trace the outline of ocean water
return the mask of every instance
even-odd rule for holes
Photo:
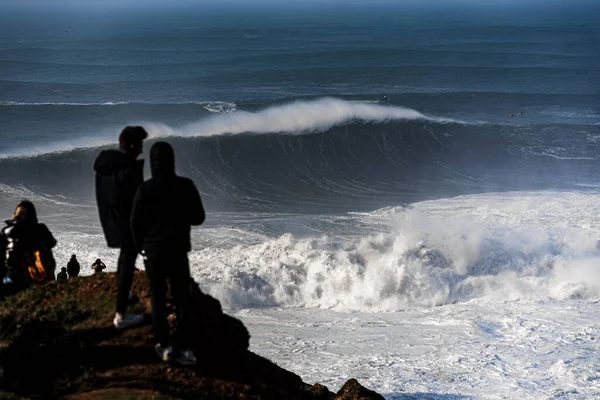
[[[105,246],[95,207],[92,162],[100,150],[114,146],[120,129],[127,124],[143,124],[151,134],[145,150],[156,140],[167,140],[175,147],[178,172],[195,180],[209,214],[205,226],[194,229],[190,258],[194,279],[250,328],[252,350],[299,374],[307,383],[322,382],[335,391],[351,376],[390,399],[591,399],[600,397],[600,247],[600,8],[592,2],[526,2],[518,4],[347,2],[289,4],[257,3],[194,4],[189,3],[124,3],[7,2],[0,5],[0,209],[8,219],[17,201],[28,197],[60,242],[54,254],[60,264],[75,252],[85,268],[99,257],[114,271],[117,253]]]

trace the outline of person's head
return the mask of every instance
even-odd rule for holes
[[[72,254],[71,257],[71,259],[76,259],[76,255],[74,254]]]
[[[143,141],[149,136],[145,129],[141,126],[126,126],[121,132],[119,136],[119,147],[121,151],[133,157],[134,158],[141,154],[143,149]]]
[[[98,259],[96,259],[94,263],[97,264],[101,263],[101,261],[98,257]]]
[[[65,272],[67,270],[66,267],[62,267],[61,270],[63,272]]]
[[[37,223],[37,214],[34,206],[31,202],[27,200],[22,200],[17,206],[15,210],[13,215],[13,219],[22,222]]]
[[[150,163],[152,176],[166,176],[175,174],[175,158],[172,146],[168,142],[160,141],[153,144],[150,150]]]

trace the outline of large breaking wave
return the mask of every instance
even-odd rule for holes
[[[153,140],[167,137],[176,149],[178,172],[194,178],[210,207],[221,211],[247,209],[254,211],[269,210],[312,212],[364,210],[423,199],[469,193],[523,189],[547,189],[568,188],[575,184],[595,184],[598,167],[599,125],[507,125],[462,122],[424,115],[414,110],[388,105],[325,98],[308,101],[298,101],[257,110],[215,114],[205,110],[201,121],[176,126],[157,123],[145,123]],[[0,182],[12,188],[22,188],[83,204],[93,203],[93,160],[101,147],[114,142],[114,132],[107,132],[94,136],[46,143],[37,148],[23,149],[23,156],[0,158]]]
[[[600,125],[471,123],[429,116],[415,110],[383,104],[325,99],[292,102],[251,111],[213,112],[198,104],[181,106],[195,108],[203,117],[192,123],[142,122],[152,133],[147,148],[155,140],[166,138],[176,148],[178,172],[195,180],[212,219],[195,240],[195,250],[190,257],[195,276],[229,307],[271,306],[322,307],[343,310],[393,310],[446,304],[480,298],[592,298],[600,294],[600,278],[589,279],[598,256],[593,235],[600,236],[600,225],[594,222],[594,231],[586,238],[569,238],[554,228],[520,231],[511,227],[483,232],[467,225],[448,229],[457,214],[481,212],[479,224],[504,213],[505,209],[491,209],[487,198],[480,208],[458,202],[449,205],[435,200],[425,214],[411,214],[406,204],[467,194],[523,190],[572,189],[593,191],[600,188],[599,167]],[[95,136],[53,142],[0,159],[0,204],[8,216],[17,200],[26,197],[34,201],[59,239],[56,258],[66,260],[73,251],[89,262],[100,256],[113,266],[117,254],[105,248],[95,210],[93,161],[100,149],[114,146],[114,131],[105,130]],[[516,194],[509,202],[506,220],[522,221],[539,208],[521,210]],[[41,108],[77,108],[94,114],[96,105],[35,105]],[[558,208],[528,224],[536,226],[561,214]],[[413,215],[394,225],[389,223],[400,215]],[[436,224],[424,225],[425,215]],[[126,104],[99,107],[130,107]]]
[[[301,134],[322,132],[335,126],[354,121],[381,123],[393,120],[413,120],[418,119],[444,122],[451,120],[426,116],[414,110],[402,107],[381,105],[363,102],[351,102],[333,98],[323,98],[310,101],[298,101],[274,106],[253,112],[249,111],[235,111],[235,103],[217,102],[206,102],[164,105],[153,105],[163,108],[168,108],[180,106],[191,107],[201,105],[204,110],[195,110],[202,118],[200,122],[188,124],[178,128],[155,122],[144,122],[152,138],[159,138],[171,136],[197,137],[218,135],[248,133],[261,134],[272,133]],[[18,156],[27,156],[107,145],[114,141],[114,132],[105,132],[90,137],[85,135],[63,140],[54,140],[34,146],[26,146],[0,155],[4,158]],[[132,106],[124,102],[112,102],[97,104],[73,103],[20,103],[8,102],[0,105],[40,108],[50,108],[49,112],[63,109],[69,113],[72,108],[79,112],[96,112],[94,108],[106,106]],[[147,107],[151,105],[134,104],[133,107]]]

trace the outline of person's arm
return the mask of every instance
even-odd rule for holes
[[[40,238],[42,243],[46,248],[47,249],[52,249],[57,243],[57,241],[49,230],[45,224],[39,224],[40,234]]]
[[[143,187],[139,187],[133,201],[133,205],[131,213],[130,227],[134,241],[138,254],[143,250],[143,241],[146,233],[145,198],[143,191]]]
[[[115,218],[119,221],[119,225],[123,227],[129,226],[133,202],[135,196],[139,187],[143,182],[143,160],[135,160],[130,168],[125,169],[117,173],[117,192],[115,204],[112,204],[112,206]]]
[[[0,285],[2,284],[2,280],[6,274],[7,270],[6,269],[6,247],[8,243],[5,236],[3,231],[1,232],[0,233]]]
[[[205,212],[201,198],[199,193],[196,187],[193,182],[189,179],[189,187],[187,196],[189,207],[189,211],[188,209],[190,219],[189,221],[190,225],[200,225],[204,222],[206,217]]]
[[[120,188],[120,196],[119,196],[125,205],[129,206],[128,212],[130,211],[135,196],[139,187],[143,182],[143,160],[137,160],[133,162],[132,167],[119,172]]]

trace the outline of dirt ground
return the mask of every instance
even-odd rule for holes
[[[136,271],[134,278],[130,308],[131,312],[145,315],[142,325],[124,330],[116,330],[113,326],[115,291],[115,276],[110,272],[37,286],[0,301],[0,399],[41,398],[59,398],[84,400],[109,399],[332,399],[340,400],[361,399],[384,399],[380,395],[362,387],[356,380],[349,380],[336,395],[321,385],[306,385],[300,377],[249,351],[249,333],[240,321],[222,313],[219,302],[201,292],[195,284],[191,285],[194,308],[193,335],[193,349],[199,361],[193,368],[163,362],[155,355],[151,330],[150,296],[144,272]],[[170,317],[174,329],[174,313]]]

